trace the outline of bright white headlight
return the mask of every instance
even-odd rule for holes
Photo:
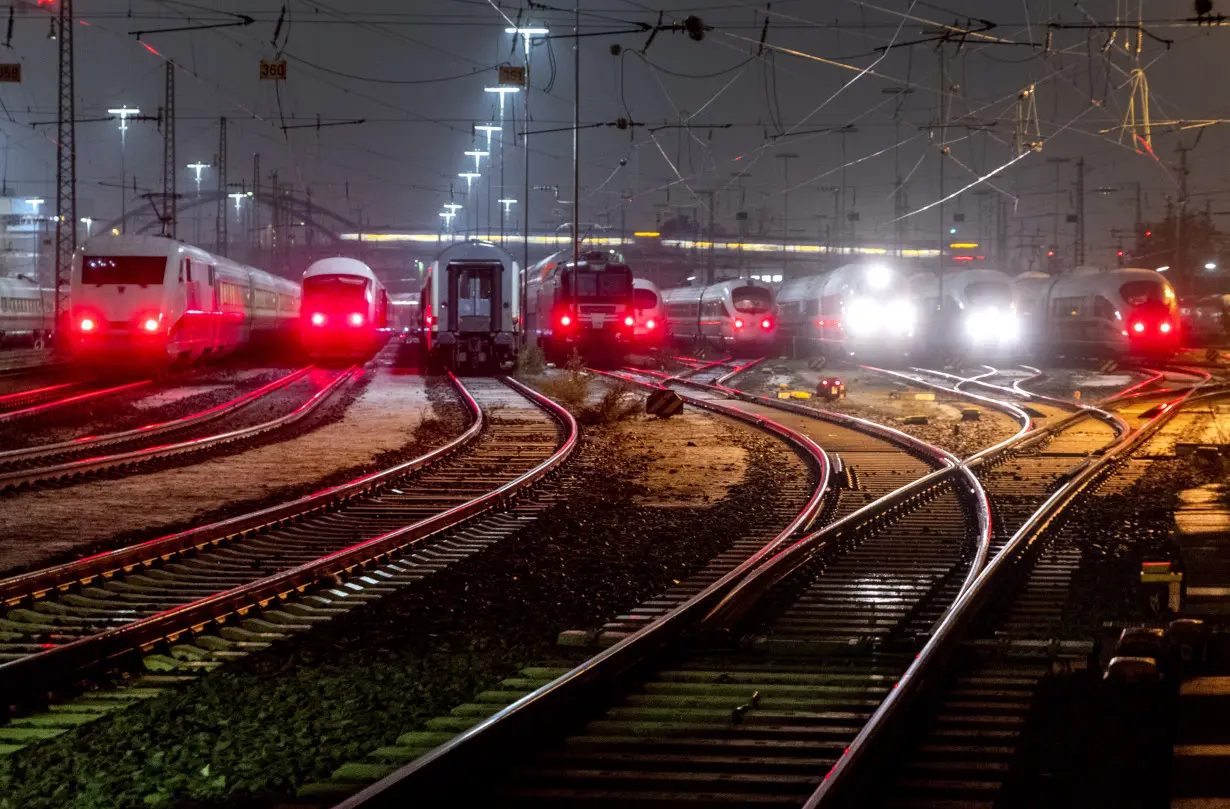
[[[866,336],[877,333],[881,316],[880,308],[875,301],[867,298],[854,298],[846,308],[845,321],[847,330],[852,334],[858,336]]]
[[[890,302],[886,308],[886,316],[888,329],[895,334],[910,334],[915,326],[915,308],[908,300],[898,299]]]
[[[967,335],[972,341],[979,342],[994,338],[1000,328],[1001,320],[997,311],[993,308],[976,308],[968,311],[965,318],[965,326]]]

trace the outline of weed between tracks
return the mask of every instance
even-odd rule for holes
[[[739,428],[724,427],[747,451],[746,475],[725,499],[709,507],[637,508],[630,504],[644,490],[630,482],[653,433],[591,429],[577,452],[572,498],[548,508],[534,524],[483,554],[255,656],[237,662],[180,690],[0,761],[0,807],[7,809],[155,807],[165,809],[210,806],[273,807],[304,783],[324,779],[339,765],[394,740],[530,663],[559,658],[553,643],[560,630],[593,626],[689,574],[770,513],[783,484],[801,471],[803,465],[777,442]]]

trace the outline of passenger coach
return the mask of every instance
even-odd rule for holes
[[[68,342],[71,351],[80,357],[100,360],[112,365],[186,363],[226,354],[254,342],[292,334],[300,312],[300,285],[168,238],[152,236],[103,236],[90,240],[74,259],[71,282],[71,323]]]
[[[505,249],[490,242],[472,240],[451,245],[439,253],[429,269],[419,300],[420,349],[425,366],[432,369],[489,368],[514,364],[517,355],[519,327],[519,265]]]
[[[365,263],[351,258],[335,257],[316,261],[305,271],[302,281],[302,304],[301,341],[312,357],[359,357],[374,353],[388,337],[388,297],[385,287]]]
[[[23,276],[12,278],[0,278],[0,344],[24,344],[39,348],[44,347],[54,328],[54,290],[42,288]]]

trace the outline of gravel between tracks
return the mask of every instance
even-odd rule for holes
[[[677,456],[645,461],[644,452],[657,441],[656,424],[642,420],[588,431],[578,451],[576,497],[551,507],[534,523],[490,551],[269,650],[219,671],[185,688],[0,762],[0,806],[4,809],[227,806],[270,807],[284,800],[297,784],[326,778],[336,766],[413,729],[531,662],[559,658],[553,642],[559,630],[591,626],[685,577],[754,523],[784,482],[803,469],[802,462],[776,441],[737,427],[724,427],[746,453],[746,477],[722,501],[703,508],[653,508],[633,505],[644,492],[634,481],[645,464],[677,464]]]
[[[935,392],[935,400],[917,400],[913,393],[930,393],[921,389],[909,391],[887,380],[883,375],[857,369],[836,369],[826,372],[846,383],[847,397],[830,402],[817,398],[790,401],[798,404],[858,417],[899,429],[919,439],[944,448],[962,458],[1013,436],[1018,430],[1017,422],[1006,415],[984,406],[979,406],[980,421],[962,422],[962,408],[972,406],[970,402],[954,395]],[[753,393],[774,397],[784,382],[791,390],[813,392],[824,373],[799,368],[797,363],[776,363],[766,363],[764,369],[755,368],[735,380],[735,385]],[[909,416],[926,416],[928,424],[904,424],[903,419]]]
[[[291,438],[192,465],[56,489],[28,492],[6,502],[0,512],[0,576],[107,548],[117,547],[243,513],[309,493],[419,454],[463,430],[465,414],[446,381],[431,381],[379,365],[294,428]]]

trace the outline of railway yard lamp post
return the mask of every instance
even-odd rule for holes
[[[204,170],[213,167],[209,164],[198,161],[185,166],[194,172],[194,177],[196,188],[196,199],[199,200],[201,188],[202,174]],[[199,216],[200,208],[199,205],[193,215],[194,223],[194,238],[196,244],[200,245],[200,220]]]
[[[474,213],[473,228],[475,237],[477,237],[478,231],[478,212],[477,199],[472,192],[472,184],[475,179],[479,179],[482,175],[476,172],[461,172],[458,176],[467,180],[467,194],[471,197],[473,206]]]
[[[486,136],[486,150],[489,155],[491,151],[493,133],[502,131],[502,126],[491,124],[477,125],[474,128],[476,132],[483,132]],[[504,177],[503,138],[501,138],[499,163],[500,169],[500,185],[499,189],[500,195],[504,193],[503,183]],[[488,183],[487,205],[488,227],[488,233],[490,236],[491,226],[491,210],[490,206],[492,195],[491,183]],[[503,246],[504,232],[503,234],[504,222],[503,215],[501,215],[500,229],[501,235],[501,246]]]
[[[120,187],[121,191],[121,232],[126,232],[126,194],[125,190],[126,174],[125,159],[126,133],[128,129],[127,118],[140,115],[140,109],[125,105],[120,107],[108,109],[108,114],[118,116],[120,120],[118,127],[121,135],[121,159],[120,163],[121,173]]]

